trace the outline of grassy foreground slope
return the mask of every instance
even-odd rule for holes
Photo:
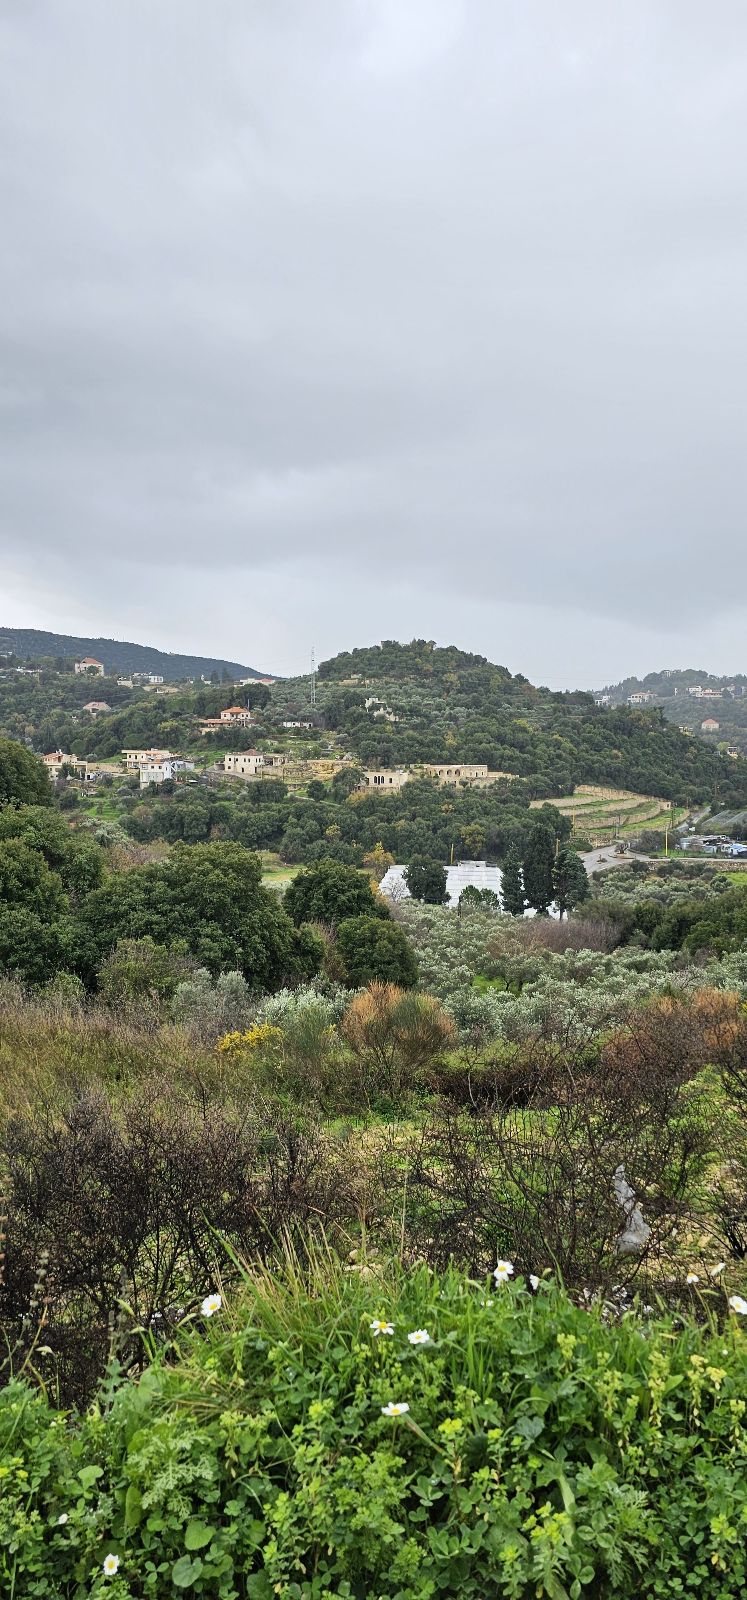
[[[283,1276],[253,1274],[233,1305],[212,1292],[179,1332],[169,1360],[149,1334],[153,1360],[138,1383],[116,1384],[116,1367],[99,1403],[69,1426],[40,1393],[15,1382],[0,1395],[0,1442],[4,1491],[0,1513],[0,1575],[3,1595],[166,1600],[181,1592],[209,1600],[317,1600],[373,1596],[410,1600],[531,1596],[568,1600],[696,1595],[722,1600],[742,1594],[747,1577],[747,1483],[744,1421],[747,1347],[740,1314],[717,1289],[701,1298],[712,1319],[702,1324],[605,1306],[580,1309],[548,1278],[531,1285],[505,1271],[495,1284],[421,1270],[386,1275],[356,1259],[345,1269],[319,1258],[306,1279],[291,1266]]]

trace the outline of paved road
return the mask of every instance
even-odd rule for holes
[[[581,858],[589,875],[596,871],[605,871],[624,866],[634,860],[649,861],[648,856],[631,852],[616,855],[614,847],[601,847],[582,854]]]

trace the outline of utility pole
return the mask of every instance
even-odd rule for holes
[[[665,824],[665,856],[667,859],[669,854],[668,847],[668,840],[670,829],[673,829],[675,816],[675,806],[673,801],[670,805],[670,813],[668,821]]]
[[[316,707],[316,672],[315,651],[313,646],[311,650],[310,667],[310,703],[313,711]]]

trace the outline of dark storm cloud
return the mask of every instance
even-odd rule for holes
[[[4,241],[0,273],[0,459],[7,600],[2,620],[143,636],[293,669],[313,638],[322,653],[393,632],[453,638],[552,682],[591,681],[680,660],[741,669],[747,565],[743,376],[747,343],[747,16],[739,0],[631,0],[623,7],[531,0],[217,0],[208,8],[194,0],[5,0],[0,6],[0,180]]]

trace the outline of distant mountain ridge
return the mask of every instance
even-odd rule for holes
[[[12,654],[23,660],[44,656],[81,658],[90,655],[103,662],[108,675],[128,675],[133,672],[146,672],[163,675],[165,681],[177,681],[184,678],[226,671],[233,677],[259,677],[264,675],[257,669],[224,659],[168,652],[133,642],[91,637],[74,636],[34,629],[0,628],[0,655]]]

